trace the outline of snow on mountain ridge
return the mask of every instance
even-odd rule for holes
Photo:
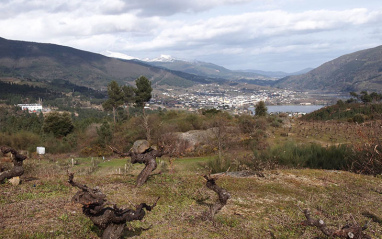
[[[175,58],[173,58],[169,55],[162,54],[162,55],[159,56],[161,57],[151,59],[147,58],[143,59],[143,61],[150,62],[174,62],[175,60]]]
[[[108,50],[102,54],[108,57],[121,59],[128,60],[138,59],[138,58],[124,54],[123,53],[108,51]]]

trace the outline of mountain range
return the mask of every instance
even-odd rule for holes
[[[270,80],[271,77],[253,72],[247,71],[246,72],[240,71],[233,71],[217,65],[210,63],[198,61],[190,61],[178,60],[174,59],[165,61],[158,59],[156,60],[146,62],[149,64],[155,66],[172,70],[185,72],[191,74],[202,76],[209,78],[227,79],[228,80],[236,81],[244,79],[247,80]]]
[[[104,89],[112,79],[121,84],[129,84],[142,75],[150,79],[154,85],[161,85],[187,87],[198,84],[240,82],[303,91],[336,92],[363,91],[362,90],[382,92],[382,46],[364,50],[342,56],[326,63],[314,69],[306,69],[297,73],[273,72],[268,72],[256,70],[233,71],[211,63],[196,61],[190,62],[168,58],[154,61],[126,60],[108,57],[103,55],[80,50],[60,45],[8,40],[0,37],[0,77],[13,77],[21,80],[25,79],[31,82],[50,83],[60,80],[66,81],[79,86],[89,87],[95,89]]]
[[[196,84],[209,82],[206,78],[181,72],[172,71],[152,66],[142,62],[123,60],[107,57],[100,54],[93,53],[59,45],[9,40],[0,37],[0,76],[5,77],[14,77],[20,79],[27,79],[40,82],[51,82],[54,80],[64,80],[77,85],[90,87],[96,89],[104,89],[111,80],[124,84],[131,82],[143,75],[150,79],[154,84],[175,85],[187,87]]]
[[[294,90],[328,92],[350,92],[371,91],[382,92],[382,45],[374,48],[359,51],[349,54],[341,56],[318,67],[302,75],[288,76],[275,83],[274,86],[281,88],[289,88]]]

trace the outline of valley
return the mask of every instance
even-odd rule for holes
[[[126,225],[119,231],[123,238],[315,238],[338,235],[349,229],[361,238],[379,238],[382,233],[382,211],[379,202],[381,198],[382,150],[382,86],[379,80],[380,47],[343,56],[302,74],[285,76],[282,72],[232,71],[211,63],[176,61],[158,64],[133,60],[122,60],[58,45],[16,41],[0,38],[0,177],[0,238],[100,238],[107,230],[97,218],[112,212],[113,223]],[[320,106],[317,110],[304,114],[288,112],[269,112],[267,106],[303,105]],[[126,221],[133,211],[139,212],[138,220]],[[325,222],[325,228],[313,224],[312,220]],[[20,108],[31,104],[36,107],[29,111]],[[211,208],[217,208],[213,215]]]

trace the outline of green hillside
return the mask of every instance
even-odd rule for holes
[[[382,92],[382,45],[374,48],[368,49],[345,55],[328,62],[313,70],[307,73],[302,75],[285,77],[275,84],[276,87],[284,88],[288,88],[296,90],[311,90],[331,92],[372,91]]]
[[[175,72],[145,64],[129,61],[106,57],[102,55],[84,51],[68,47],[52,44],[47,44],[19,41],[14,41],[0,38],[0,77],[12,77],[37,81],[42,81],[65,80],[77,85],[89,87],[96,89],[104,89],[112,79],[122,84],[133,81],[140,76],[143,75],[158,84],[183,86],[187,87],[201,82],[207,83],[203,78],[188,74]]]
[[[202,76],[213,79],[239,80],[269,80],[272,78],[257,73],[251,72],[233,71],[217,65],[211,63],[201,62],[199,61],[191,62],[179,60],[174,60],[172,61],[160,61],[148,62],[148,64],[172,70],[185,72],[191,74]]]

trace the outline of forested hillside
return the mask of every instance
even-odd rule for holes
[[[65,80],[77,85],[99,89],[105,89],[106,85],[112,80],[125,84],[134,80],[140,76],[145,75],[153,82],[158,84],[182,86],[187,87],[201,81],[205,83],[204,79],[191,74],[175,72],[133,61],[122,60],[106,57],[102,55],[75,49],[74,48],[52,44],[48,44],[8,40],[0,37],[0,77],[11,77],[39,81]]]
[[[277,87],[287,88],[297,90],[303,90],[331,92],[372,91],[382,92],[382,45],[374,48],[364,50],[342,56],[326,63],[305,74],[296,76],[288,76],[278,81],[275,85]]]

